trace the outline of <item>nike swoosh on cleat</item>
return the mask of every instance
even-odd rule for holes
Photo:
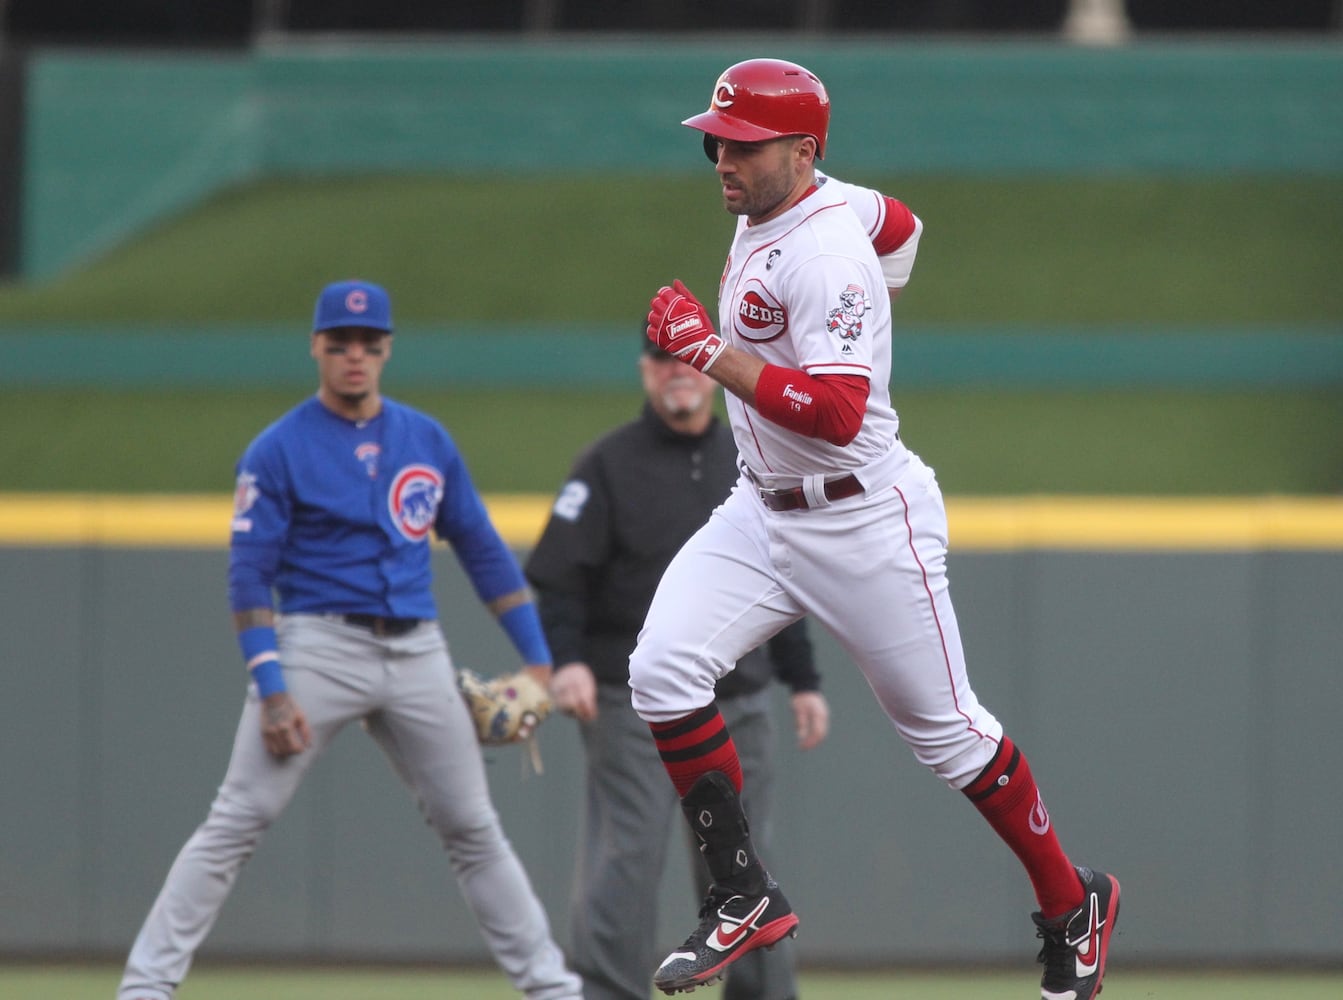
[[[1100,928],[1102,924],[1099,918],[1097,893],[1090,893],[1090,905],[1088,930],[1085,936],[1072,943],[1076,950],[1076,973],[1081,978],[1089,977],[1097,971],[1100,959]]]
[[[730,925],[728,920],[722,919],[720,910],[720,922],[706,943],[715,950],[726,951],[733,947],[741,938],[752,930],[752,925],[764,912],[769,904],[769,896],[764,896],[753,910],[738,922],[733,921]]]

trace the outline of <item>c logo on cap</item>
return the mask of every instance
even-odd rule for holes
[[[361,289],[356,289],[349,292],[345,299],[346,308],[353,313],[362,313],[366,311],[368,307],[368,300],[367,293]]]
[[[711,103],[714,107],[723,108],[731,107],[735,99],[735,89],[732,83],[726,80],[720,80],[715,90]]]

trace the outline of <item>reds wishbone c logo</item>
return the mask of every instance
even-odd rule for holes
[[[776,339],[784,333],[788,324],[788,315],[784,306],[762,282],[753,278],[746,282],[743,291],[734,308],[732,322],[734,333],[750,342],[763,343]]]
[[[1037,800],[1030,812],[1028,821],[1031,831],[1038,835],[1045,835],[1050,829],[1050,818],[1040,793],[1037,790]]]
[[[735,89],[732,83],[724,79],[720,79],[716,86],[711,102],[711,107],[724,108],[731,107],[735,100]]]

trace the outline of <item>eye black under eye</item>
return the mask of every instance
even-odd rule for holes
[[[383,354],[383,343],[387,336],[380,331],[349,328],[336,328],[325,332],[328,343],[327,353],[344,353],[352,342],[359,341],[367,353]]]

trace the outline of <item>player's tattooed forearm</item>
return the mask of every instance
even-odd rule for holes
[[[514,608],[532,602],[533,598],[531,593],[526,587],[495,598],[487,603],[488,610],[497,618]]]
[[[262,626],[272,626],[274,622],[274,611],[269,608],[254,608],[233,612],[233,621],[236,630],[241,631],[247,628]]]

